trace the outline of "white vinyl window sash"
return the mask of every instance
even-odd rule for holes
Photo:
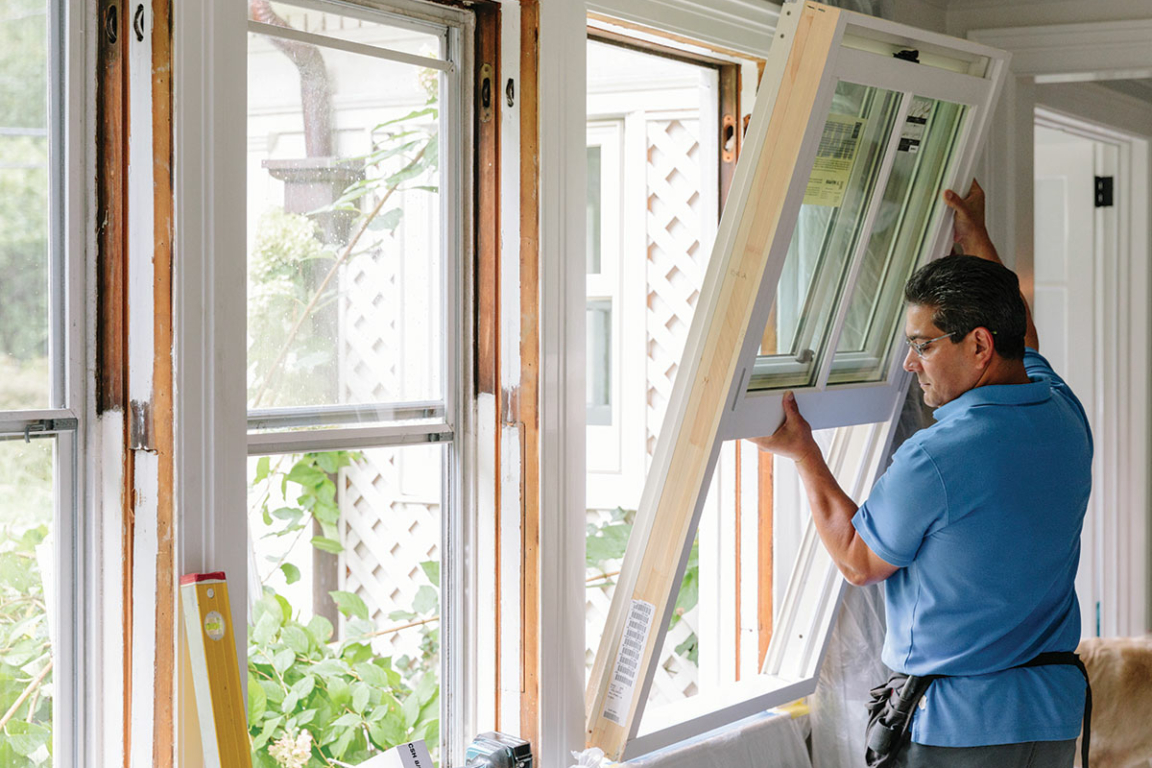
[[[433,34],[442,40],[443,59],[418,56],[322,34],[308,33],[248,20],[248,32],[298,41],[329,49],[422,67],[440,73],[439,124],[440,167],[439,226],[431,234],[440,250],[440,275],[435,275],[443,340],[439,350],[431,351],[441,376],[440,399],[415,402],[347,403],[248,409],[247,456],[256,456],[438,444],[446,446],[439,496],[441,506],[440,573],[441,597],[440,740],[443,750],[441,759],[447,766],[461,762],[469,738],[469,705],[464,691],[469,653],[463,620],[470,579],[463,566],[466,530],[465,517],[472,504],[464,473],[471,456],[466,441],[471,378],[466,329],[469,297],[466,288],[465,254],[469,252],[471,224],[470,96],[461,85],[471,75],[473,16],[456,10],[400,1],[374,8],[317,0],[285,0],[285,4]],[[245,524],[246,516],[236,516],[220,522]]]
[[[697,696],[643,717],[653,675],[722,441],[772,434],[782,420],[782,392],[794,389],[801,410],[815,429],[838,428],[828,458],[838,480],[859,503],[877,475],[907,386],[899,312],[900,290],[914,266],[944,254],[950,244],[950,218],[939,194],[966,185],[1006,68],[1006,55],[989,48],[809,2],[787,2],[783,9],[643,496],[586,697],[588,741],[614,759],[631,758],[813,692],[843,582],[810,522],[801,544],[761,674],[707,697]],[[837,172],[830,147],[854,120],[863,137]],[[799,252],[810,247],[822,221],[819,253],[798,270]],[[810,272],[814,276],[800,297],[777,292]],[[835,184],[839,173],[841,195],[822,198],[819,184]],[[845,107],[845,95],[864,93],[858,114]]]

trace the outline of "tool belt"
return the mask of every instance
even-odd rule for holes
[[[894,765],[899,754],[911,741],[909,730],[914,710],[934,680],[950,676],[944,675],[913,676],[898,673],[892,675],[886,683],[870,690],[869,719],[866,731],[866,765],[870,768],[887,768]],[[1086,684],[1082,745],[1082,768],[1089,768],[1088,762],[1092,700],[1087,672],[1078,655],[1073,652],[1051,652],[1039,654],[1036,658],[1011,669],[1055,665],[1068,665],[1077,667],[1084,676]]]

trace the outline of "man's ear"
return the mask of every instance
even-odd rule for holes
[[[988,362],[994,353],[994,342],[993,337],[990,331],[983,327],[978,327],[973,332],[973,336],[976,346],[976,355],[981,364]]]

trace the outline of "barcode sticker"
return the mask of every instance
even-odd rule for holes
[[[935,102],[921,97],[914,97],[911,102],[908,115],[901,133],[898,151],[916,154],[923,140],[928,120]]]
[[[633,599],[631,603],[625,626],[624,636],[620,646],[603,708],[604,717],[618,725],[624,726],[629,711],[640,668],[641,662],[655,612],[653,605],[645,601]]]
[[[830,114],[826,120],[817,151],[817,157],[805,191],[804,204],[837,207],[842,203],[860,146],[863,140],[866,120],[851,115]]]

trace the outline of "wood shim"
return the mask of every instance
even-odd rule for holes
[[[812,3],[786,5],[768,62],[768,71],[782,74],[778,90],[772,94],[772,76],[767,77],[744,149],[745,166],[738,169],[730,207],[723,219],[658,448],[641,499],[630,549],[644,554],[626,559],[586,694],[588,745],[602,748],[609,759],[620,760],[627,742],[635,734],[651,672],[651,659],[663,637],[682,572],[686,548],[694,534],[698,505],[717,453],[719,428],[747,334],[761,332],[749,326],[769,258],[769,249],[782,219],[785,201],[837,35],[840,11]],[[629,659],[630,646],[620,651],[628,627],[630,642],[642,638],[637,672],[617,660]],[[647,611],[645,606],[655,606],[647,627],[634,619]]]

